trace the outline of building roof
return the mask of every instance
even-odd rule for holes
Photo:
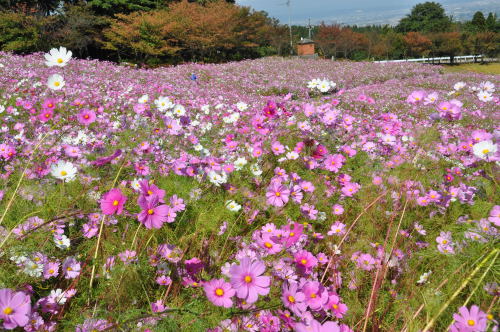
[[[300,44],[313,44],[314,42],[313,40],[306,38],[301,38],[301,40],[297,43]]]

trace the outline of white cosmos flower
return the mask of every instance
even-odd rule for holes
[[[42,274],[43,268],[43,264],[40,264],[29,259],[28,259],[23,262],[24,266],[24,272],[30,276],[35,277],[40,277]]]
[[[487,82],[482,82],[479,86],[480,89],[489,93],[494,93],[495,91],[495,84],[489,81],[485,81]]]
[[[54,74],[50,76],[47,81],[47,85],[50,89],[55,90],[60,90],[64,87],[65,83],[64,79],[61,75],[57,74]]]
[[[240,210],[241,209],[241,205],[240,205],[233,200],[229,200],[225,202],[227,203],[225,204],[227,209],[233,212],[236,212]]]
[[[141,187],[140,186],[140,181],[143,179],[139,179],[135,178],[134,179],[131,183],[131,186],[133,190],[138,191],[139,191]]]
[[[186,111],[183,105],[178,104],[174,106],[173,113],[178,116],[181,116],[185,115]]]
[[[243,157],[239,157],[234,163],[234,166],[236,170],[240,170],[247,164],[247,160]]]
[[[77,171],[76,167],[70,162],[69,162],[61,160],[56,163],[57,164],[52,164],[51,167],[51,175],[58,179],[62,180],[66,182],[72,181],[75,178]]]
[[[429,272],[424,273],[420,276],[418,282],[417,280],[417,284],[423,284],[427,282],[429,278],[430,274],[431,276],[432,271],[427,271]]]
[[[307,87],[310,89],[314,89],[319,85],[320,81],[319,79],[314,79],[309,82],[308,83]]]
[[[258,176],[262,174],[263,173],[258,164],[254,164],[250,166],[250,170],[254,176]]]
[[[46,60],[45,64],[49,67],[55,66],[64,67],[68,63],[72,56],[72,52],[67,50],[65,47],[60,47],[59,49],[53,48],[47,53],[44,56]]]
[[[51,290],[51,292],[49,296],[58,304],[61,305],[65,304],[67,300],[66,293],[61,289],[57,289],[55,290]]]
[[[220,174],[216,172],[212,171],[208,173],[208,177],[209,181],[217,186],[219,186],[222,184],[227,182],[227,177],[226,173],[223,172]]]
[[[477,95],[477,96],[481,101],[486,102],[493,100],[493,97],[489,92],[481,90]]]
[[[168,109],[172,108],[174,105],[170,98],[162,96],[160,97],[158,97],[154,102],[157,108],[161,111],[165,111]]]
[[[482,141],[474,145],[473,146],[473,152],[475,156],[481,159],[485,159],[490,156],[495,154],[497,152],[498,148],[496,144],[489,140],[485,140],[487,141]]]
[[[149,96],[146,94],[142,96],[138,99],[138,103],[139,103],[143,104],[148,102],[149,100]]]
[[[61,249],[66,249],[70,247],[70,239],[64,234],[57,237],[54,237],[55,246]]]
[[[466,86],[467,85],[463,82],[457,82],[456,84],[455,82],[454,89],[455,90],[457,91],[460,90]]]
[[[210,110],[210,106],[208,105],[203,105],[201,108],[201,109],[204,113],[205,114],[209,114]]]
[[[239,109],[237,110],[244,111],[248,108],[248,105],[246,103],[242,102],[238,102],[236,105],[236,107]]]
[[[1,105],[0,106],[0,114],[4,112],[5,110],[5,106]]]
[[[289,160],[294,160],[298,159],[299,155],[295,151],[291,151],[286,154],[286,158]]]

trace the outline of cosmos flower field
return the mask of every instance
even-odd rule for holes
[[[189,64],[159,69],[134,69],[106,62],[74,59],[65,49],[54,49],[48,54],[16,55],[0,52],[0,329],[34,331],[494,331],[498,330],[498,229],[500,225],[499,172],[499,76],[467,73],[444,74],[439,66],[400,63],[386,64],[271,58],[218,65]]]

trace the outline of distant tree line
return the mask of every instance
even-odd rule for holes
[[[255,11],[249,8],[235,5],[233,0],[65,0],[0,0],[0,49],[21,53],[48,51],[51,47],[64,46],[72,50],[75,55],[83,58],[87,57],[152,65],[171,64],[190,61],[219,62],[273,55],[288,55],[294,52],[290,44],[290,28],[262,11]],[[486,15],[479,11],[468,22],[455,22],[437,2],[427,2],[414,6],[410,14],[400,20],[398,26],[376,25],[361,27],[322,23],[314,27],[292,26],[293,48],[301,38],[311,33],[321,56],[358,60],[375,59],[396,59],[427,56],[454,56],[464,54],[483,54],[494,57],[498,55],[500,42],[500,21],[493,12]]]
[[[500,53],[500,21],[495,13],[490,13],[486,16],[480,11],[476,12],[471,20],[466,22],[454,22],[452,17],[446,15],[444,8],[437,2],[426,2],[414,6],[410,14],[400,20],[398,25],[394,27],[387,25],[375,25],[362,27],[320,23],[314,38],[321,52],[326,56],[333,56],[352,59],[399,59],[412,57],[443,56],[454,56],[466,54],[476,55],[483,54],[494,58]]]

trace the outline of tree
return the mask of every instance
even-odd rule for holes
[[[486,28],[488,31],[495,32],[500,32],[500,20],[497,19],[497,17],[496,13],[494,13],[490,12],[487,17],[485,22]]]
[[[434,2],[426,2],[424,3],[415,5],[410,14],[403,18],[396,27],[397,31],[405,33],[410,31],[427,32],[439,32],[448,31],[451,26],[451,18],[445,15],[445,11],[441,4]]]
[[[431,39],[433,44],[433,51],[436,55],[443,56],[450,56],[450,63],[453,64],[455,56],[459,54],[463,49],[460,33],[456,32],[445,32],[443,33],[438,33],[431,35]]]
[[[472,26],[475,31],[480,32],[485,31],[486,27],[486,20],[482,12],[481,11],[477,11],[473,16],[471,23]]]
[[[96,14],[101,15],[112,16],[119,13],[124,14],[128,14],[137,11],[146,11],[158,8],[160,4],[162,4],[166,1],[146,0],[90,0],[86,2],[95,12]]]
[[[413,57],[426,56],[428,55],[431,49],[432,43],[430,39],[423,35],[418,32],[408,32],[404,37],[404,41],[406,45],[408,51],[408,55]]]

